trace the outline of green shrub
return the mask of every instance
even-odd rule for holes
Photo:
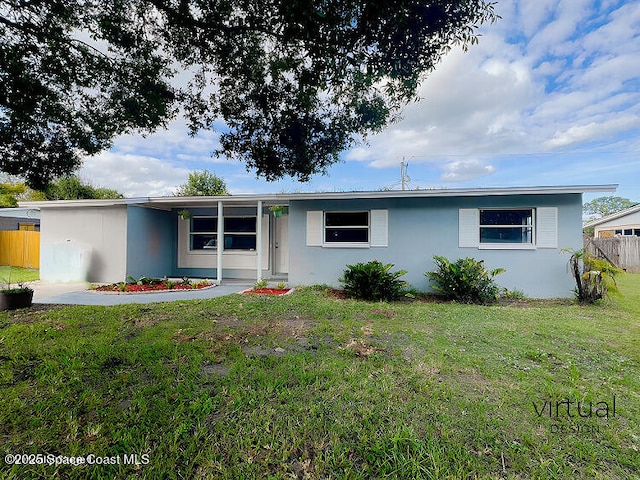
[[[398,278],[408,273],[404,270],[396,272],[390,272],[390,269],[395,265],[391,264],[384,265],[379,261],[375,260],[367,263],[360,263],[353,265],[347,265],[347,269],[344,272],[343,277],[339,281],[344,284],[344,288],[348,295],[353,298],[372,301],[389,300],[395,299],[403,295],[403,290],[408,284]]]
[[[266,279],[261,279],[260,281],[256,281],[254,284],[253,289],[254,291],[266,288],[268,285],[268,283]]]
[[[442,294],[448,299],[463,303],[486,304],[494,303],[499,297],[500,289],[493,279],[497,275],[505,271],[501,268],[489,271],[484,266],[484,260],[478,261],[472,258],[458,259],[454,264],[442,256],[433,256],[437,269],[433,272],[425,272],[426,276],[436,284],[431,287]]]
[[[505,288],[502,294],[502,298],[510,300],[523,300],[527,298],[526,294],[521,290],[516,288],[509,290]]]

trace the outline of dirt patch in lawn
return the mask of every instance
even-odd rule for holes
[[[189,335],[179,330],[174,334],[174,341],[182,343],[198,339],[208,343],[211,353],[220,353],[230,346],[239,346],[246,355],[254,357],[277,356],[283,356],[289,351],[316,350],[315,341],[309,340],[308,333],[318,325],[313,319],[296,315],[283,318],[257,322],[247,323],[234,317],[220,318],[214,323],[213,331],[203,332],[197,335]]]

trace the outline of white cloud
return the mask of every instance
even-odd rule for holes
[[[614,119],[600,123],[592,122],[588,124],[579,126],[573,126],[562,132],[557,132],[553,138],[547,142],[547,146],[552,147],[561,147],[574,144],[593,141],[602,138],[610,137],[612,133],[629,130],[629,129],[640,127],[640,118],[627,116]]]
[[[471,160],[462,160],[449,162],[443,166],[443,172],[440,177],[441,180],[447,182],[457,182],[466,181],[489,175],[495,172],[495,168],[491,165],[487,165],[479,160],[473,159]]]
[[[535,83],[530,68],[514,54],[515,59],[488,56],[480,49],[468,53],[452,52],[432,75],[421,85],[420,94],[425,100],[405,107],[402,121],[369,140],[371,147],[354,150],[347,155],[348,160],[369,161],[374,167],[386,167],[397,164],[401,157],[412,157],[414,162],[433,161],[437,157],[486,153],[516,149],[520,142],[526,138],[527,130],[522,113],[532,109],[542,99],[543,87]],[[509,47],[505,45],[504,51],[508,51]]]
[[[374,167],[396,167],[401,158],[411,158],[413,162],[430,162],[442,166],[441,180],[461,182],[496,172],[496,168],[476,160],[460,161],[458,157],[485,158],[508,155],[530,155],[561,148],[581,148],[604,142],[623,150],[634,147],[624,136],[640,125],[640,94],[637,88],[640,77],[640,47],[636,38],[640,16],[640,4],[633,2],[617,7],[580,0],[546,0],[537,2],[499,2],[497,8],[502,18],[497,24],[486,26],[479,45],[472,47],[467,54],[453,50],[421,87],[420,94],[424,101],[406,106],[402,121],[369,140],[371,147],[361,147],[348,153],[347,160],[365,162]],[[611,34],[616,41],[604,40]]]
[[[96,156],[87,158],[79,173],[82,177],[91,181],[94,185],[114,188],[128,197],[147,196],[156,196],[171,195],[177,186],[185,182],[188,178],[189,170],[185,168],[175,167],[163,159],[146,156],[105,152]]]

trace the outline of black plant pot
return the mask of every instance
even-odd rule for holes
[[[32,305],[33,295],[33,290],[13,293],[0,292],[0,310],[11,310],[30,307]]]

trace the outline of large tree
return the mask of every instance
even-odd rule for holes
[[[123,198],[123,194],[114,189],[103,187],[95,187],[89,182],[84,181],[74,174],[70,176],[63,177],[51,182],[44,191],[47,200],[65,200],[88,199],[100,199]]]
[[[0,0],[0,170],[24,177],[32,188],[43,190],[51,179],[73,172],[81,163],[82,156],[94,154],[110,146],[112,139],[119,134],[135,131],[150,132],[171,117],[174,96],[165,79],[169,74],[166,57],[158,53],[147,32],[140,2],[79,0]]]
[[[9,207],[18,207],[18,196],[23,195],[27,188],[25,184],[20,184],[0,183],[0,208]]]
[[[455,43],[466,48],[477,41],[479,24],[496,19],[492,3],[484,0],[321,0],[1,0],[0,6],[0,169],[25,176],[32,186],[41,186],[52,177],[76,168],[82,156],[108,147],[113,136],[134,130],[150,131],[170,118],[180,106],[190,122],[191,132],[216,127],[221,131],[219,154],[245,161],[247,167],[270,180],[289,175],[305,180],[338,160],[339,153],[372,132],[377,132],[394,119],[402,105],[416,97],[418,85]],[[170,86],[169,64],[182,72]],[[185,73],[191,74],[191,81],[180,83]]]
[[[603,217],[636,205],[638,203],[625,198],[613,196],[608,196],[604,197],[600,197],[588,202],[583,205],[583,213],[590,216],[595,219]]]
[[[177,196],[211,196],[228,195],[226,184],[223,179],[208,171],[209,170],[190,172],[187,182],[178,187],[174,195]]]

